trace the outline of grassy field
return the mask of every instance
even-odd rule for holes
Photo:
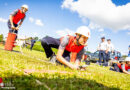
[[[10,84],[16,88],[14,89],[21,90],[92,90],[120,90],[118,89],[125,90],[130,90],[130,75],[128,75],[121,73],[114,72],[109,70],[109,67],[104,67],[93,64],[92,64],[89,66],[88,66],[86,71],[82,71],[72,70],[68,68],[64,68],[64,67],[59,65],[57,66],[44,61],[42,60],[48,60],[45,56],[45,54],[46,53],[33,50],[31,51],[28,49],[23,48],[23,54],[19,52],[12,52],[3,50],[4,47],[0,45],[0,77],[2,77],[5,84],[12,83]],[[44,72],[36,72],[28,74],[24,73],[24,69],[30,69],[41,70]],[[16,51],[19,51],[19,48],[17,47],[13,49]]]
[[[36,41],[36,42],[33,47],[33,50],[40,51],[40,52],[44,52],[44,50],[42,46],[41,47],[41,42],[40,41]],[[54,47],[52,50],[56,53],[57,51]],[[30,45],[28,45],[27,48],[30,49]]]

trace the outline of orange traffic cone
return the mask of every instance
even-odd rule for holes
[[[8,35],[5,46],[5,50],[7,50],[12,51],[14,46],[14,43],[16,38],[16,34],[12,33],[8,33]]]

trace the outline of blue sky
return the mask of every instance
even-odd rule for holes
[[[91,17],[81,13],[82,10],[70,8],[74,6],[73,5],[70,7],[65,6],[64,2],[68,0],[62,1],[64,0],[0,0],[0,35],[1,33],[4,34],[6,36],[8,32],[8,29],[6,21],[8,20],[9,16],[10,13],[21,6],[21,5],[25,4],[29,5],[29,10],[27,13],[26,19],[25,20],[19,31],[19,35],[23,36],[37,36],[41,38],[47,35],[58,38],[59,37],[65,32],[70,31],[75,32],[77,28],[83,25],[90,27],[91,31],[91,37],[88,41],[88,49],[93,52],[94,51],[97,49],[97,45],[98,45],[100,41],[100,37],[105,36],[106,38],[110,38],[115,47],[115,49],[120,51],[125,54],[128,52],[128,46],[130,43],[130,30],[129,28],[125,28],[125,29],[122,27],[118,28],[117,26],[113,26],[108,23],[107,25],[100,24],[100,16],[97,15],[94,19]],[[112,2],[115,6],[116,7],[125,5],[129,3],[130,1],[130,0],[112,0]],[[78,1],[79,0],[74,0],[73,3]],[[109,3],[108,0],[103,0],[105,1]],[[37,20],[40,23],[36,24]],[[120,27],[123,24],[119,24]],[[130,24],[128,24],[128,27],[130,27]],[[59,31],[61,33],[56,33]],[[116,21],[115,24],[117,23],[118,26],[118,24]],[[88,0],[86,0],[87,3]],[[106,20],[102,21],[105,22],[105,21]],[[128,14],[130,13],[129,11]],[[63,8],[62,6],[63,4]]]

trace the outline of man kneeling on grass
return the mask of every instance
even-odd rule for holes
[[[57,39],[50,37],[44,37],[41,41],[42,47],[44,48],[47,58],[50,58],[51,63],[52,62],[56,62],[64,65],[69,67],[73,69],[79,69],[79,65],[83,54],[84,54],[84,48],[86,45],[86,43],[88,39],[90,36],[90,31],[86,26],[82,26],[78,28],[76,34],[75,32],[76,36],[70,36],[70,35],[63,37],[59,39]],[[51,48],[58,48],[58,51],[56,56],[55,54],[52,50]]]
[[[117,71],[118,72],[122,72],[128,74],[130,74],[130,57],[126,57],[126,59],[120,63],[114,63],[113,66],[115,68],[110,68],[110,70]]]

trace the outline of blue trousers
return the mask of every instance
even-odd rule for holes
[[[106,55],[105,51],[100,50],[99,53],[99,64],[103,63],[102,62],[102,58],[103,60],[103,62],[106,63]]]
[[[110,58],[110,52],[106,53],[106,61],[108,62]]]
[[[129,58],[130,56],[130,50],[128,56]]]
[[[11,24],[9,20],[8,22],[7,25],[8,23],[9,32],[12,33],[16,33],[17,35],[18,31],[19,30],[12,30],[11,28]],[[14,27],[17,27],[18,25],[13,23]]]
[[[30,50],[31,48],[31,51],[34,45],[34,44],[35,43],[31,44]]]
[[[113,71],[119,72],[123,72],[118,66],[116,63],[112,66],[114,67]]]

